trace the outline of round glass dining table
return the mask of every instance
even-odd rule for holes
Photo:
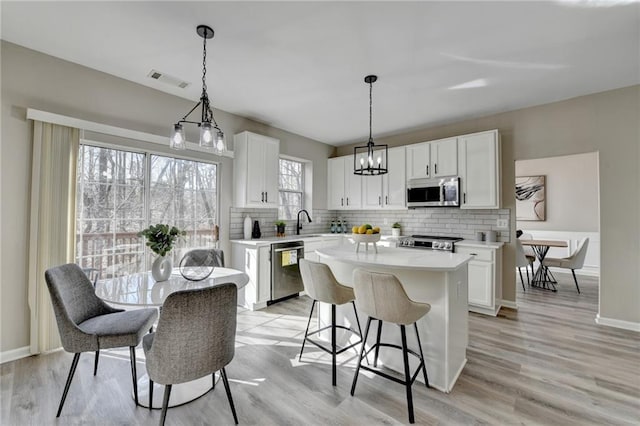
[[[215,267],[208,277],[199,281],[191,281],[184,278],[178,268],[174,268],[170,277],[167,281],[157,282],[152,278],[150,271],[119,277],[99,280],[96,284],[96,295],[107,302],[118,305],[148,307],[161,307],[169,294],[182,290],[204,288],[229,283],[235,283],[239,290],[249,282],[249,276],[241,271],[229,268]],[[210,391],[214,385],[212,376],[207,376],[190,382],[173,385],[169,402],[169,407],[179,406],[194,400]],[[144,407],[149,407],[149,379],[146,373],[138,381],[139,404]],[[159,384],[155,384],[152,408],[162,408],[163,386]]]

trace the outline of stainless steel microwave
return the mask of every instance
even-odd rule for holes
[[[448,177],[439,179],[413,179],[408,181],[407,190],[407,205],[409,208],[430,207],[456,207],[460,205],[460,177]]]

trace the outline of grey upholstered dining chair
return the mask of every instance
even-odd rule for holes
[[[82,352],[96,351],[96,356],[100,349],[123,347],[129,347],[134,395],[137,406],[138,399],[135,348],[140,342],[144,334],[151,329],[158,315],[156,309],[152,308],[127,311],[113,308],[96,296],[94,287],[81,268],[75,264],[66,264],[48,269],[45,273],[45,278],[50,294],[63,348],[68,352],[75,353],[56,416],[59,417]]]
[[[354,396],[359,372],[361,368],[405,386],[408,408],[409,423],[414,423],[414,416],[412,390],[412,385],[421,370],[426,384],[429,388],[429,383],[417,322],[430,311],[431,306],[426,303],[416,302],[410,299],[406,293],[402,284],[395,275],[386,273],[373,272],[358,268],[353,271],[353,283],[357,308],[368,315],[368,319],[365,329],[364,340],[352,383],[351,396]],[[369,352],[374,351],[374,367],[377,367],[377,360],[380,346],[402,350],[404,367],[404,381],[377,369],[362,364],[362,360],[366,358]],[[383,321],[399,325],[402,346],[390,343],[381,343],[381,333]],[[419,352],[409,349],[407,343],[406,326],[414,325]],[[372,320],[378,320],[378,330],[376,343],[367,350],[365,347]],[[419,363],[414,373],[410,373],[409,353],[419,359]]]
[[[237,417],[225,369],[234,357],[235,349],[237,287],[232,282],[208,288],[178,291],[169,295],[163,305],[156,332],[143,337],[143,346],[146,356],[146,367],[150,379],[149,396],[149,408],[152,406],[154,381],[165,386],[160,425],[164,425],[172,385],[191,381],[220,371],[235,423],[238,423]]]

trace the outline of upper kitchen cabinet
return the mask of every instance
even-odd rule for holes
[[[279,156],[279,140],[269,137],[245,131],[234,136],[234,207],[269,208],[278,208],[278,178]]]
[[[367,209],[373,209],[388,208],[401,209],[406,208],[406,184],[405,161],[405,146],[389,148],[387,162],[388,173],[380,176],[362,176],[363,195],[362,206]]]
[[[461,180],[461,209],[495,209],[500,208],[500,139],[497,129],[458,137],[458,167]]]
[[[407,179],[426,178],[434,178],[446,176],[455,176],[458,172],[458,151],[457,138],[449,138],[439,140],[410,145],[406,146],[406,151]]]
[[[328,159],[328,209],[334,210],[349,209],[358,209],[362,208],[362,177],[353,173],[354,162],[352,154],[347,156],[338,157]]]

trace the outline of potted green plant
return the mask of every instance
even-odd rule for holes
[[[401,232],[401,225],[399,222],[395,222],[392,226],[392,236],[395,237],[399,237]]]
[[[286,224],[284,221],[277,221],[276,223],[275,221],[276,232],[276,236],[279,237],[283,237],[285,236],[285,232]]]
[[[153,278],[157,281],[165,281],[170,277],[173,266],[172,258],[167,255],[172,249],[179,237],[186,235],[186,231],[181,231],[176,227],[163,224],[152,225],[138,233],[138,236],[143,236],[147,240],[146,244],[157,256],[152,265],[151,271]]]

